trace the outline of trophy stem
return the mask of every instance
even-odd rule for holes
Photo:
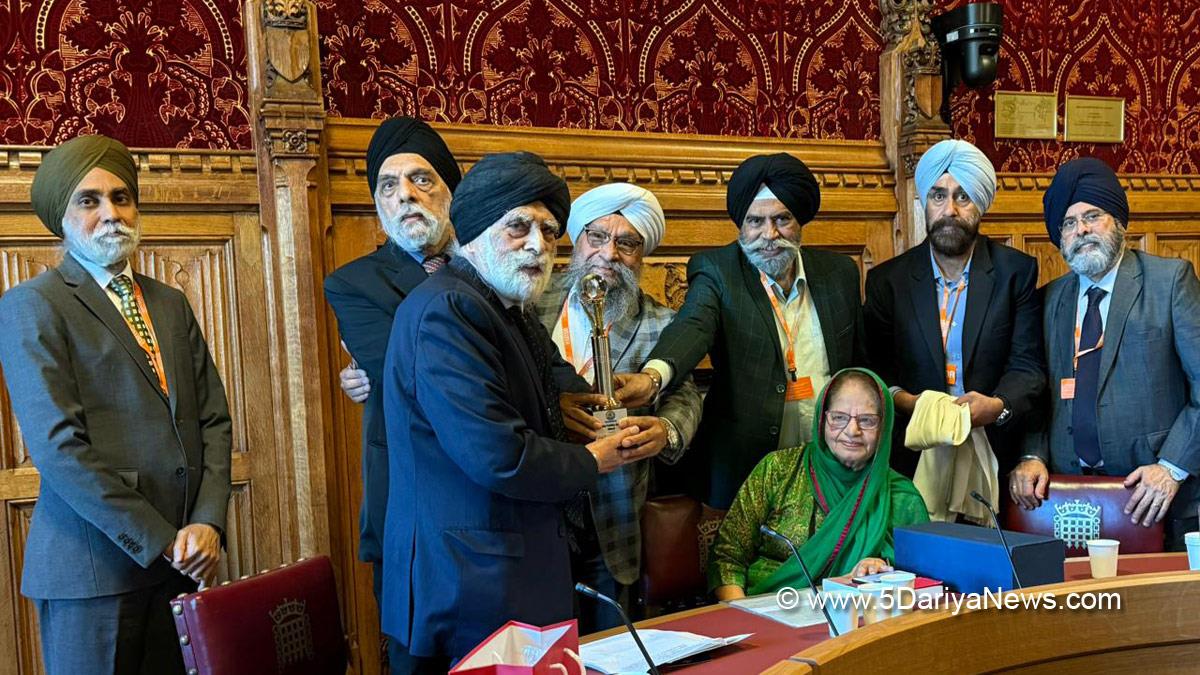
[[[621,405],[615,398],[615,388],[608,335],[599,335],[593,334],[591,338],[594,363],[594,391],[606,397],[606,402],[602,409],[609,410],[619,409]]]

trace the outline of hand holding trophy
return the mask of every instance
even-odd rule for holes
[[[596,274],[588,274],[581,280],[579,292],[581,304],[591,323],[591,343],[594,362],[594,391],[605,398],[605,403],[593,411],[593,415],[605,426],[596,432],[598,438],[617,433],[619,421],[627,416],[627,411],[615,397],[613,371],[608,333],[605,321],[605,303],[607,292],[607,284],[603,278]]]

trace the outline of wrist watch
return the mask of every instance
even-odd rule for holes
[[[1001,395],[996,395],[995,398],[998,398],[1003,403],[1003,408],[1001,412],[994,423],[995,426],[1002,426],[1010,420],[1012,416],[1012,411],[1006,398]]]
[[[666,431],[667,441],[668,447],[674,450],[678,449],[682,444],[682,438],[675,426],[669,419],[663,417],[659,417]]]

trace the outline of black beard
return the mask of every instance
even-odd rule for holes
[[[955,257],[963,255],[970,250],[978,234],[977,226],[973,229],[965,219],[949,216],[945,216],[933,222],[927,230],[931,244],[935,251],[946,256]]]

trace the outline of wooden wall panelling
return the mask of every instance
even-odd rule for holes
[[[257,214],[258,195],[253,155],[235,152],[134,150],[140,164],[142,244],[132,263],[136,270],[182,290],[189,299],[227,391],[233,422],[233,489],[227,525],[227,553],[221,564],[220,579],[235,578],[282,562],[280,538],[274,534],[290,529],[280,523],[278,472],[273,437],[277,414],[269,360],[262,357],[270,350],[264,317],[267,304],[264,238]],[[16,655],[11,659],[0,659],[0,674],[41,672],[36,614],[33,605],[19,595],[25,537],[39,488],[38,476],[22,444],[5,387],[0,388],[0,537],[0,653]],[[44,148],[0,148],[0,184],[0,293],[58,263],[62,254],[60,245],[35,219],[29,205],[29,186]]]

